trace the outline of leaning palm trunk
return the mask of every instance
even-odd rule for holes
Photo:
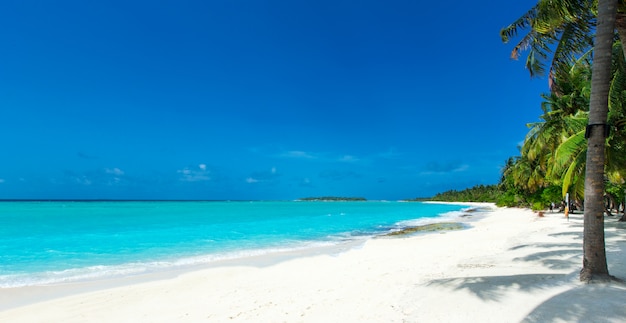
[[[604,186],[605,144],[606,139],[605,134],[608,110],[608,103],[611,77],[612,47],[614,36],[615,20],[617,9],[617,0],[598,0],[598,15],[595,41],[594,45],[591,95],[590,99],[589,122],[587,130],[588,140],[588,146],[586,162],[584,231],[583,246],[583,267],[580,273],[580,280],[587,282],[606,280],[610,279],[607,266],[604,233],[604,202],[603,198]]]

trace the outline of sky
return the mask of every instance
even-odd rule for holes
[[[7,0],[0,8],[0,199],[117,199],[286,200],[316,196],[346,196],[388,200],[428,197],[443,191],[499,182],[505,159],[519,154],[519,146],[528,130],[526,123],[538,121],[542,92],[548,91],[546,78],[531,79],[522,61],[509,59],[514,43],[502,44],[498,32],[533,6],[535,1],[426,2],[406,0],[368,1],[343,0],[67,1]]]

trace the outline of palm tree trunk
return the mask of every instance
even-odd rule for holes
[[[593,56],[592,81],[589,116],[589,124],[587,129],[588,143],[586,162],[585,191],[584,235],[583,240],[583,267],[580,273],[580,280],[586,282],[610,280],[606,258],[604,231],[604,203],[603,194],[604,190],[605,132],[608,110],[608,99],[611,77],[612,48],[618,0],[598,0],[598,14]]]

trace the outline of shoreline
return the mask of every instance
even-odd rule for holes
[[[116,203],[103,202],[95,206],[80,202],[67,213],[65,203],[40,208],[52,212],[59,212],[63,219],[50,224],[50,228],[38,221],[39,225],[46,228],[35,232],[33,245],[20,245],[24,240],[21,230],[29,230],[27,221],[22,221],[9,227],[6,259],[14,259],[3,266],[0,278],[0,288],[9,288],[63,284],[153,273],[180,269],[253,256],[310,249],[343,243],[348,240],[363,240],[416,223],[439,221],[441,217],[453,218],[456,210],[460,210],[463,206],[410,205],[397,203],[372,202],[373,208],[353,203],[343,205],[320,203],[310,206],[295,202],[278,202],[268,201],[262,206],[250,203],[221,203],[208,207],[194,202],[189,208],[175,204],[160,204],[140,203],[124,210],[136,210],[146,218],[142,226],[132,226],[127,229],[106,228],[108,221],[102,214],[114,210],[121,220],[137,211],[127,211],[119,216],[116,211],[120,206]],[[84,212],[93,212],[101,215],[94,220],[76,221],[64,218]],[[49,233],[45,230],[52,232],[68,232],[68,239],[85,239],[85,243],[79,242],[66,245],[57,242],[68,240]],[[148,214],[156,211],[156,216],[181,212],[187,215],[182,221],[171,216],[165,216],[162,222]],[[268,221],[262,217],[276,205],[282,210]],[[230,212],[236,215],[226,215],[223,222],[200,213],[220,214]],[[28,206],[17,202],[8,210],[19,212]],[[290,213],[302,211],[305,222],[299,223],[299,217],[293,217]],[[237,217],[249,212],[256,215],[240,222]],[[65,221],[78,227],[76,231],[66,229]],[[173,208],[173,212],[162,212],[162,206]],[[285,217],[286,221],[276,224],[271,221]],[[91,226],[103,232],[94,235]],[[364,221],[354,216],[361,213],[362,208]],[[80,252],[85,252],[88,256],[83,258]],[[162,224],[172,220],[171,225]],[[330,217],[336,212],[337,218]],[[402,210],[395,213],[396,208]],[[310,219],[314,222],[306,223]]]
[[[362,247],[370,239],[388,238],[396,234],[400,231],[421,226],[425,226],[452,221],[463,224],[465,229],[467,224],[478,219],[480,213],[487,212],[491,203],[439,202],[433,202],[433,204],[464,205],[472,207],[486,207],[478,212],[473,212],[472,216],[458,215],[445,217],[445,213],[433,218],[424,218],[416,219],[417,225],[406,225],[397,231],[387,231],[372,235],[352,238],[342,241],[330,241],[326,244],[302,246],[296,248],[272,249],[258,253],[230,257],[218,258],[209,261],[149,269],[141,272],[108,276],[101,276],[65,281],[22,286],[0,287],[0,312],[33,304],[78,294],[103,290],[141,283],[175,278],[183,274],[212,268],[244,266],[263,267],[272,265],[295,258],[310,257],[318,255],[337,255],[348,250]],[[439,230],[431,230],[427,232],[406,233],[407,236],[418,234],[430,234]],[[464,212],[465,209],[453,212]]]
[[[355,239],[333,244],[277,251],[232,258],[217,259],[206,263],[183,265],[176,267],[167,267],[146,272],[110,277],[101,277],[75,281],[13,287],[0,287],[0,314],[5,311],[78,294],[94,292],[133,285],[172,279],[190,273],[217,268],[242,267],[256,267],[261,268],[275,265],[282,262],[297,258],[325,255],[335,256],[352,249],[360,249],[367,240],[363,239]]]
[[[626,316],[623,304],[626,287],[620,284],[600,285],[584,285],[577,281],[582,255],[582,214],[573,214],[568,221],[560,213],[546,213],[542,219],[530,210],[495,208],[470,221],[468,229],[369,240],[340,248],[267,256],[165,273],[126,277],[115,282],[105,281],[94,283],[0,289],[0,303],[11,302],[16,306],[0,310],[0,320],[13,322],[50,321],[196,321],[200,320],[273,321],[307,322],[314,321],[457,321],[478,320],[487,322],[520,321],[536,322],[554,320],[619,322]],[[619,278],[626,278],[626,226],[607,219],[606,242],[610,273]],[[20,305],[14,302],[21,297],[24,302]]]
[[[130,276],[141,276],[161,272],[183,271],[215,264],[228,263],[235,261],[267,255],[269,257],[282,254],[305,254],[310,250],[315,250],[319,248],[327,248],[353,241],[363,241],[369,239],[411,226],[456,220],[463,206],[453,204],[454,211],[446,211],[434,212],[428,216],[415,215],[418,218],[401,219],[393,224],[388,223],[384,225],[347,229],[343,232],[333,232],[323,235],[304,237],[298,236],[291,239],[287,238],[275,241],[266,238],[263,243],[248,243],[244,246],[238,247],[234,238],[232,247],[225,243],[226,248],[206,248],[199,246],[192,250],[184,250],[180,252],[172,251],[168,254],[163,253],[152,257],[142,256],[132,258],[127,257],[121,261],[83,263],[76,266],[64,267],[60,265],[47,270],[33,271],[29,273],[16,270],[14,275],[0,275],[0,291],[4,288],[13,288],[35,286],[44,286],[70,284],[103,280],[112,280]],[[211,234],[208,239],[220,241],[219,232],[216,239]],[[20,261],[16,260],[13,264],[15,268],[19,268]],[[104,240],[98,245],[107,245],[108,241]],[[0,310],[6,308],[0,301]],[[238,224],[233,224],[236,231]],[[272,231],[273,226],[266,229]],[[53,259],[52,264],[57,260]],[[18,250],[23,248],[14,248]]]

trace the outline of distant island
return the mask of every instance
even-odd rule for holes
[[[339,197],[329,196],[326,196],[322,197],[311,197],[301,198],[297,200],[299,201],[367,201],[365,198],[361,197]]]

